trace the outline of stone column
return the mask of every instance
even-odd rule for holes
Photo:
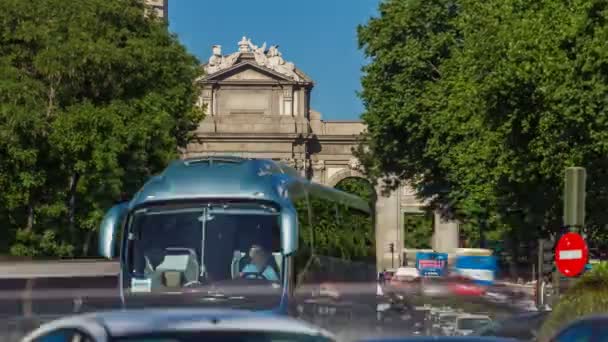
[[[399,198],[399,191],[394,191],[387,197],[381,195],[379,189],[377,189],[378,196],[376,204],[375,240],[376,244],[376,250],[377,270],[380,271],[394,267],[399,267],[400,259],[399,253],[402,249],[403,242],[400,240],[401,236],[399,224],[400,207]],[[395,247],[394,255],[390,254],[389,243],[393,243]],[[394,256],[394,266],[392,264]]]
[[[208,115],[212,114],[212,105],[213,107],[212,98],[212,88],[210,87],[205,87],[202,91],[201,101],[201,105],[205,106],[204,112],[207,116]]]
[[[435,223],[434,226],[434,231],[432,245],[433,249],[438,252],[443,253],[453,253],[458,248],[459,244],[459,231],[458,222],[454,221],[444,220],[439,213],[436,212],[434,218]]]
[[[283,89],[282,104],[282,108],[283,110],[281,114],[284,115],[292,116],[293,114],[293,88],[289,86],[284,88]]]
[[[317,183],[324,184],[325,181],[324,176],[325,166],[325,162],[322,160],[312,161],[312,165],[313,175],[312,180]]]
[[[301,91],[298,89],[294,89],[293,92],[293,116],[300,116],[301,112],[300,107],[301,103],[300,96]]]

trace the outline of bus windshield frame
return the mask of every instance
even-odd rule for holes
[[[254,275],[257,280],[265,280],[257,283],[271,283],[281,286],[284,278],[286,263],[281,247],[282,228],[280,224],[280,208],[277,204],[258,201],[253,202],[217,201],[187,201],[189,202],[152,203],[133,209],[126,222],[121,256],[123,265],[123,289],[131,292],[153,292],[150,274],[158,268],[165,270],[167,260],[188,260],[188,272],[179,272],[190,275],[183,280],[180,287],[195,287],[213,284],[230,284],[235,278],[235,258],[244,264],[242,260],[249,259],[249,264],[260,258],[251,258],[253,247],[265,257],[272,270]],[[163,255],[152,262],[148,255],[144,260],[144,253],[149,252],[152,245],[158,245],[154,252],[164,250]],[[162,276],[163,287],[165,287],[166,271]],[[223,265],[216,265],[219,259],[225,261]],[[248,244],[248,240],[257,241]],[[246,282],[250,285],[256,282]]]

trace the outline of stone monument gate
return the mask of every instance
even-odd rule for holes
[[[361,121],[322,121],[321,114],[310,108],[310,97],[314,82],[292,63],[284,60],[277,46],[257,46],[243,36],[235,53],[223,55],[221,46],[212,46],[212,55],[205,66],[206,74],[200,81],[202,88],[200,104],[205,105],[206,117],[196,131],[196,140],[185,150],[185,157],[226,154],[280,160],[294,167],[307,177],[333,187],[345,178],[354,177],[364,178],[359,161],[350,153],[365,127]],[[381,269],[399,265],[404,247],[402,227],[403,212],[419,212],[422,205],[411,190],[405,187],[387,197],[378,195],[376,207],[376,232],[377,266]],[[446,223],[435,219],[434,249],[448,251],[457,247],[458,230],[454,223]],[[389,251],[389,243],[394,243],[394,254]]]

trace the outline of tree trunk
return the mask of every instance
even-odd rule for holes
[[[75,226],[76,199],[76,194],[77,186],[80,176],[76,171],[70,176],[69,183],[69,188],[68,211],[68,227],[70,236],[73,243],[76,243],[77,237]]]
[[[30,232],[32,231],[34,222],[34,208],[31,199],[28,201],[27,212],[27,223],[25,229],[25,231]]]
[[[510,252],[509,271],[510,277],[513,279],[517,279],[518,272],[517,271],[517,266],[519,255],[519,240],[515,237],[515,233],[511,231],[509,239],[509,248]]]
[[[479,244],[480,248],[486,248],[486,244],[485,233],[487,223],[487,219],[484,218],[479,221]]]
[[[88,256],[91,241],[95,232],[96,231],[90,230],[89,230],[86,237],[84,244],[83,243],[82,256],[84,257]]]

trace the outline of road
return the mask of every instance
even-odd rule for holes
[[[79,310],[119,308],[117,285],[119,266],[117,262],[99,261],[79,261],[0,263],[0,317],[6,328],[28,330],[39,324],[38,319],[49,320],[59,316],[69,315]],[[407,334],[407,329],[400,329],[396,332],[377,324],[375,307],[366,304],[364,309],[355,311],[346,308],[346,314],[341,317],[327,317],[327,310],[320,312],[316,311],[307,319],[314,323],[321,323],[328,328],[337,327],[345,337],[378,336],[378,334]],[[360,298],[362,294],[377,286],[368,284],[354,284],[339,287],[342,293],[352,298]],[[527,298],[533,293],[533,287],[505,283],[501,287],[513,291],[523,292]],[[310,293],[312,288],[303,291]],[[423,298],[421,302],[429,302]],[[80,306],[84,301],[85,307]]]

